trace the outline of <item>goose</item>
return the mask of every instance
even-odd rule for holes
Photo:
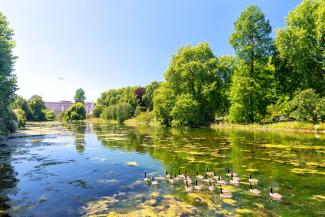
[[[217,177],[215,170],[213,173],[213,177],[212,178],[216,180],[218,179],[218,175]]]
[[[198,185],[197,179],[195,182],[195,187],[194,185],[195,190],[202,190],[203,188],[203,186],[202,185]]]
[[[227,176],[232,176],[236,177],[238,175],[236,173],[230,172],[230,169],[228,167],[227,172]]]
[[[249,182],[255,184],[257,184],[259,180],[254,178],[252,178],[251,173],[249,177]]]
[[[232,193],[230,191],[226,191],[222,189],[222,186],[220,189],[220,194],[219,194],[221,198],[232,198]]]
[[[211,191],[214,191],[214,187],[211,182],[212,181],[209,181],[209,185],[208,189]]]
[[[185,185],[186,183],[185,188],[186,193],[187,192],[191,192],[193,190],[192,186],[189,186],[189,184],[186,180],[186,182]]]
[[[209,172],[209,168],[207,168],[206,171],[206,175],[211,176],[215,175],[214,174],[213,172]]]
[[[186,183],[190,184],[192,183],[192,182],[191,178],[186,175],[185,174],[184,183],[188,182]]]
[[[154,185],[158,185],[158,181],[154,180],[154,177],[152,177],[151,184]]]
[[[179,169],[179,173],[178,177],[181,179],[185,179],[186,174],[186,170],[184,174],[180,174],[180,170]]]
[[[218,176],[217,183],[220,184],[226,184],[226,182],[220,178],[222,177],[220,176]]]
[[[180,179],[176,174],[175,172],[174,177],[174,179],[176,182],[180,180]]]
[[[169,175],[167,170],[166,169],[165,174],[166,178],[169,178]]]
[[[196,177],[197,179],[201,179],[201,181],[204,177],[201,175],[199,175],[198,171]]]
[[[240,180],[238,177],[233,177],[235,176],[231,175],[230,183],[234,185],[238,185]]]
[[[205,174],[204,179],[203,181],[207,183],[211,180],[209,179],[207,174],[206,176]]]
[[[175,181],[174,180],[171,174],[170,173],[169,179],[170,180],[168,180],[170,184],[174,184]]]
[[[144,182],[150,182],[150,178],[147,177],[147,173],[145,171],[144,176]]]
[[[270,187],[270,193],[269,194],[272,199],[277,200],[281,200],[282,199],[282,195],[278,193],[273,193],[273,189],[274,188]]]
[[[258,195],[262,192],[261,191],[257,189],[253,189],[251,183],[250,185],[250,191],[249,189],[250,193],[251,193],[255,195]]]

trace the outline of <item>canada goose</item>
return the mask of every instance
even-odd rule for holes
[[[219,194],[221,198],[232,198],[232,193],[229,191],[227,192],[222,189],[222,186],[220,189],[220,194]]]
[[[195,182],[195,187],[194,185],[195,190],[202,190],[203,188],[203,186],[202,185],[198,185],[197,179]]]
[[[184,174],[179,174],[178,177],[181,179],[185,179],[186,174],[186,170]],[[180,173],[180,169],[179,172]]]
[[[211,180],[209,180],[209,185],[208,189],[211,191],[214,191],[214,187],[211,182]]]
[[[165,175],[168,179],[169,175],[167,169],[165,172]]]
[[[209,171],[208,167],[206,170],[206,174],[209,176],[213,176],[214,173],[213,172],[209,172]]]
[[[174,179],[176,182],[180,180],[180,179],[176,174],[175,172],[174,177]]]
[[[249,182],[255,184],[257,184],[259,180],[252,178],[251,173],[249,177]]]
[[[262,192],[261,191],[257,189],[253,189],[251,183],[250,186],[250,191],[249,189],[250,193],[257,195],[258,195]]]
[[[220,178],[222,177],[220,176],[218,176],[217,181],[218,184],[226,184],[226,182]]]
[[[270,193],[269,194],[272,199],[277,200],[281,200],[282,199],[282,195],[278,193],[273,193],[273,189],[274,188],[270,187]]]
[[[231,173],[231,176],[230,183],[234,185],[238,185],[240,180],[240,178],[236,177],[234,177]]]
[[[186,183],[190,184],[192,183],[192,182],[191,178],[186,175],[185,174],[184,183],[188,182]]]
[[[158,181],[156,181],[155,182],[154,177],[152,177],[151,184],[154,185],[158,185]]]
[[[204,180],[203,181],[207,183],[208,183],[210,179],[209,180],[207,173],[204,177]]]
[[[170,184],[174,184],[175,181],[174,180],[171,174],[170,173],[169,179],[170,180],[168,180]]]
[[[185,185],[186,183],[185,188],[186,193],[187,192],[191,192],[193,189],[191,185],[190,187],[187,181],[186,181]]]
[[[227,176],[232,176],[236,177],[238,175],[236,173],[230,172],[230,169],[228,167],[227,172]]]
[[[144,182],[150,182],[150,178],[147,177],[147,173],[145,171],[144,176]]]
[[[201,175],[199,175],[198,171],[196,177],[198,179],[202,179],[205,178]]]

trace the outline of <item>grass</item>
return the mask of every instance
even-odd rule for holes
[[[251,129],[272,130],[281,130],[300,131],[313,132],[317,131],[320,132],[325,133],[325,123],[314,124],[306,122],[291,121],[289,122],[280,122],[267,124],[263,125],[259,124],[249,124],[245,125],[241,124],[233,124],[227,123],[217,124],[213,124],[212,123],[211,128],[230,128]]]
[[[119,123],[115,120],[108,120],[97,118],[92,118],[90,119],[91,123],[96,124],[116,124]]]

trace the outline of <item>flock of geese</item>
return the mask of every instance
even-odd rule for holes
[[[195,179],[192,180],[187,174],[186,171],[182,175],[180,169],[178,170],[178,174],[169,174],[167,170],[164,178],[163,176],[153,178],[155,177],[148,177],[145,171],[144,177],[144,181],[146,184],[150,184],[155,186],[159,185],[159,181],[163,180],[167,181],[172,185],[183,181],[185,187],[185,191],[188,192],[205,190],[207,189],[212,192],[216,191],[216,187],[219,186],[219,196],[222,198],[232,198],[232,192],[229,190],[223,188],[222,186],[227,184],[227,181],[222,178],[221,176],[217,176],[215,172],[212,172],[207,168],[206,172],[201,176],[197,171]],[[252,187],[255,185],[260,181],[258,179],[252,178],[252,175],[250,173],[248,181],[250,187],[249,192],[255,195],[260,195],[262,192],[258,189]],[[240,182],[240,179],[236,173],[231,172],[227,168],[227,176],[230,177],[229,183],[234,186],[238,186]],[[278,193],[274,193],[272,187],[270,187],[269,195],[271,199],[278,200],[282,200],[282,195]]]

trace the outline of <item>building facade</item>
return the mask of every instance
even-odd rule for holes
[[[73,105],[73,102],[71,101],[61,101],[57,102],[45,102],[45,104],[46,108],[52,111],[57,115],[58,113],[66,111],[69,107]],[[94,103],[90,102],[85,102],[85,109],[87,114],[90,115],[91,115],[94,107]]]

